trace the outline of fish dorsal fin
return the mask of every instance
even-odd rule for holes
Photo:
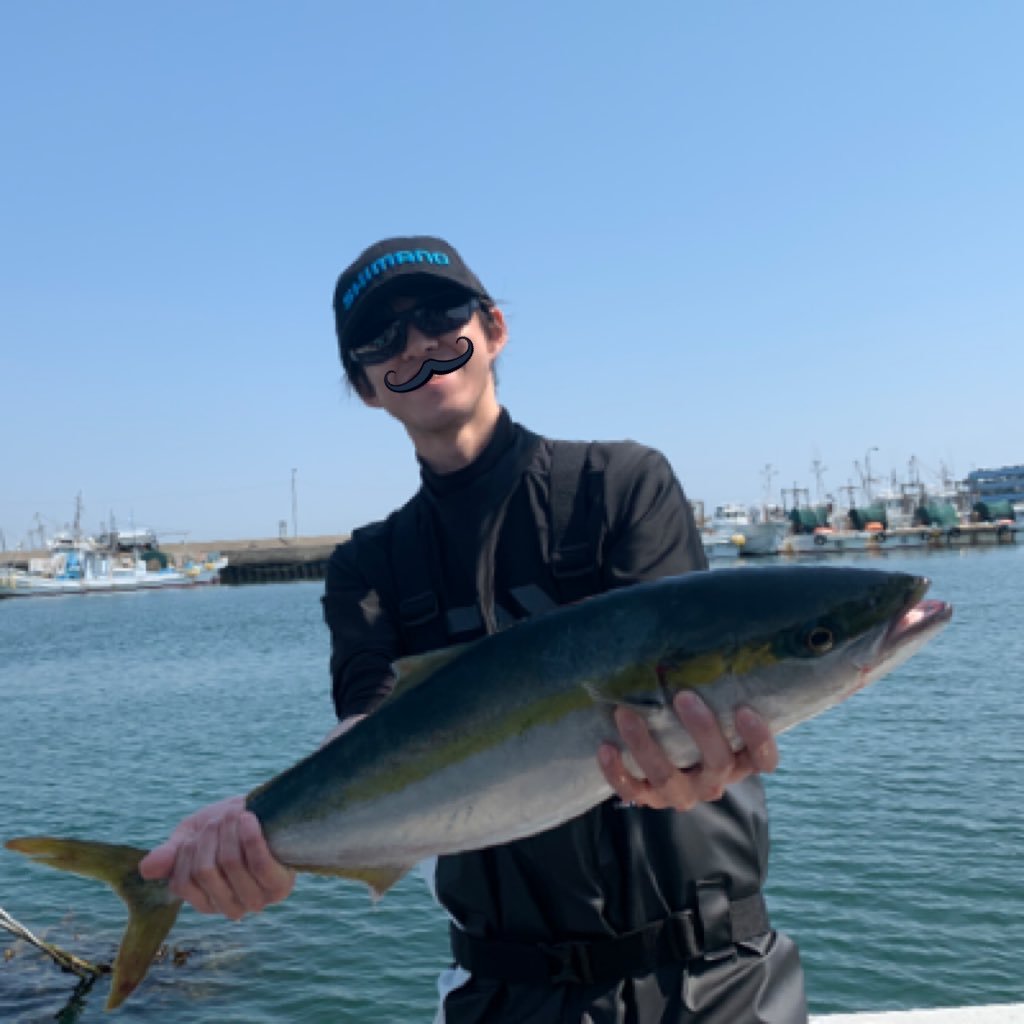
[[[398,680],[392,694],[392,698],[418,685],[446,665],[458,658],[478,642],[475,640],[432,651],[403,658],[393,664]]]

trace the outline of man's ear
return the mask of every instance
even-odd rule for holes
[[[501,310],[496,306],[489,309],[490,318],[482,317],[491,352],[495,356],[503,349],[508,339],[507,323]]]

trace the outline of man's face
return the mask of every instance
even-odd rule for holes
[[[483,400],[494,400],[491,366],[506,342],[506,330],[501,312],[495,309],[492,313],[493,327],[489,330],[480,311],[474,312],[470,320],[459,327],[435,336],[423,333],[412,320],[405,325],[407,343],[403,351],[384,362],[363,366],[373,392],[362,396],[367,405],[385,409],[410,429],[433,430],[471,417]],[[403,296],[389,300],[390,313],[395,316],[408,312],[424,300]],[[428,373],[432,365],[440,367],[441,372]],[[387,321],[387,311],[381,320]]]

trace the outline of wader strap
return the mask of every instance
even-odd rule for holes
[[[624,935],[592,941],[529,944],[477,938],[452,924],[450,928],[453,955],[457,963],[472,974],[513,983],[543,985],[604,983],[617,981],[627,976],[647,973],[660,966],[710,956],[717,959],[725,952],[720,934],[707,936],[699,911],[688,910],[675,913],[666,918]],[[729,924],[728,953],[734,943],[750,940],[771,930],[763,895],[759,893],[727,903],[724,919]]]
[[[447,624],[442,614],[441,601],[431,577],[430,567],[436,556],[433,532],[417,500],[413,499],[397,511],[393,523],[393,573],[398,591],[400,627],[405,639],[405,649],[416,651],[427,651],[437,649],[449,643]]]
[[[600,578],[598,567],[599,524],[591,521],[595,513],[600,511],[600,503],[591,491],[599,482],[599,473],[587,470],[590,444],[579,442],[554,442],[552,449],[550,476],[550,509],[549,540],[551,571],[558,587],[560,600],[566,604],[591,595],[599,590]]]

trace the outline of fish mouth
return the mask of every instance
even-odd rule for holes
[[[953,609],[951,604],[938,600],[925,600],[924,596],[932,583],[928,578],[920,577],[910,595],[902,613],[894,617],[884,635],[881,646],[882,653],[887,655],[927,637],[947,624],[952,619]]]

